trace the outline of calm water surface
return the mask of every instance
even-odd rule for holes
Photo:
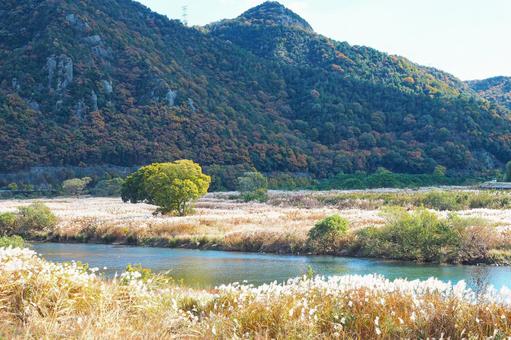
[[[172,276],[191,286],[205,288],[227,283],[247,281],[256,285],[276,281],[284,281],[290,278],[302,275],[307,271],[307,267],[311,266],[316,274],[333,275],[358,274],[362,275],[375,273],[383,275],[389,279],[401,278],[416,279],[425,279],[432,277],[455,283],[463,279],[474,288],[479,282],[491,284],[498,288],[505,285],[511,288],[511,267],[475,266],[429,265],[367,259],[359,259],[324,256],[289,256],[218,251],[135,247],[114,245],[43,243],[31,245],[33,249],[51,261],[61,262],[74,260],[89,263],[91,267],[107,267],[106,274],[111,276],[116,272],[121,273],[128,264],[140,264],[155,271],[169,271]]]

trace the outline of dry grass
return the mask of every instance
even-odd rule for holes
[[[83,231],[94,231],[100,235],[110,235],[120,238],[132,235],[148,237],[198,237],[205,236],[213,238],[222,237],[231,234],[250,234],[262,232],[276,234],[291,234],[305,237],[308,231],[318,220],[335,213],[340,213],[351,221],[353,229],[373,224],[381,224],[383,220],[376,210],[347,209],[341,210],[324,207],[309,209],[293,207],[277,207],[265,204],[251,203],[242,203],[215,197],[211,195],[198,202],[195,213],[186,217],[160,216],[153,216],[154,206],[143,204],[125,204],[120,199],[110,198],[75,198],[38,200],[46,204],[60,219],[58,230],[59,235],[66,237],[76,236]],[[7,211],[13,211],[19,206],[28,205],[34,201],[28,200],[9,200],[0,202],[0,212]]]
[[[131,271],[114,280],[106,280],[74,264],[53,264],[36,256],[28,250],[0,248],[0,337],[11,339],[204,339],[369,339],[424,338],[481,339],[485,338],[502,339],[511,335],[511,290],[504,288],[499,292],[489,290],[478,295],[460,283],[455,286],[432,279],[425,281],[398,280],[391,282],[379,276],[350,276],[308,279],[300,278],[291,280],[284,284],[273,284],[256,287],[235,284],[208,291],[192,290],[177,286],[158,276],[148,275],[142,271]]]
[[[331,214],[339,214],[350,220],[350,229],[354,231],[370,226],[382,226],[385,222],[379,210],[383,205],[375,205],[375,201],[350,201],[356,208],[345,202],[339,206],[328,205],[330,197],[340,197],[337,195],[380,195],[386,193],[376,192],[271,192],[269,204],[238,202],[229,198],[234,194],[209,194],[198,202],[195,213],[188,217],[153,216],[154,206],[143,204],[127,204],[116,198],[62,198],[37,200],[44,202],[60,219],[55,239],[164,246],[257,251],[285,253],[301,253],[308,251],[305,245],[308,232],[316,222]],[[475,219],[484,219],[486,225],[497,226],[497,230],[502,232],[511,228],[511,210],[499,209],[472,209],[457,212],[460,216]],[[17,207],[31,204],[34,200],[0,200],[0,212],[15,211]],[[442,211],[437,213],[446,216],[450,211]],[[403,191],[404,195],[413,195],[414,192]],[[392,191],[393,195],[400,192]]]

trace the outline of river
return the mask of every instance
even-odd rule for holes
[[[89,264],[91,268],[96,267],[107,276],[113,276],[116,272],[121,273],[128,264],[140,264],[157,272],[168,271],[175,278],[190,286],[200,288],[208,288],[223,284],[246,281],[251,284],[257,285],[274,281],[282,282],[290,278],[305,274],[309,265],[318,275],[380,274],[389,279],[401,278],[416,279],[425,279],[432,277],[455,283],[464,279],[473,289],[488,283],[498,288],[505,285],[511,288],[511,267],[415,264],[407,262],[325,256],[285,256],[281,255],[181,249],[151,248],[114,245],[92,244],[37,243],[30,246],[47,260],[59,262],[74,260]]]

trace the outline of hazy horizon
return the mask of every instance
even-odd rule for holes
[[[339,41],[346,41],[351,44],[368,46],[390,54],[396,54],[405,57],[418,64],[437,68],[452,74],[463,80],[483,79],[498,76],[511,76],[511,46],[504,41],[506,32],[511,34],[511,21],[507,18],[511,10],[511,2],[504,0],[491,0],[485,3],[475,0],[451,0],[447,3],[441,0],[432,0],[425,2],[398,0],[344,0],[340,1],[326,0],[280,0],[281,3],[294,11],[310,23],[316,32]],[[188,21],[190,25],[203,25],[223,19],[234,18],[248,9],[266,1],[263,0],[177,0],[137,0],[151,9],[172,19],[182,19],[184,5],[188,7]]]

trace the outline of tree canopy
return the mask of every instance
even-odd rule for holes
[[[200,165],[190,160],[180,160],[170,163],[155,163],[141,168],[129,176],[124,183],[122,189],[122,198],[124,202],[128,202],[135,203],[144,202],[158,206],[156,213],[160,212],[164,214],[174,213],[180,216],[188,214],[192,209],[193,202],[207,193],[211,180],[211,178],[203,173]]]

